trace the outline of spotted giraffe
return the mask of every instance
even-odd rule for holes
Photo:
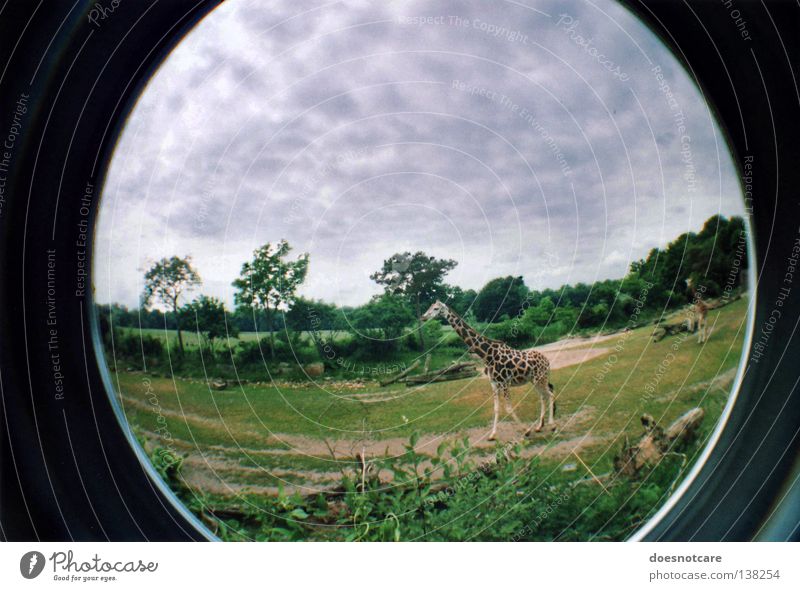
[[[708,307],[702,298],[702,293],[705,288],[697,289],[691,277],[686,281],[692,300],[691,317],[689,321],[691,330],[698,332],[698,343],[704,343],[708,337],[707,319]]]
[[[521,422],[514,410],[510,399],[509,388],[532,383],[540,394],[540,419],[526,431],[524,435],[529,435],[532,430],[539,432],[544,425],[545,407],[549,407],[549,416],[548,425],[555,431],[554,415],[555,411],[554,392],[553,386],[549,382],[550,364],[547,358],[541,353],[532,349],[524,350],[517,350],[500,341],[487,338],[477,332],[445,304],[437,300],[421,317],[424,322],[440,315],[446,320],[465,343],[471,353],[477,354],[484,361],[487,374],[491,382],[494,399],[494,415],[492,428],[489,440],[495,440],[499,415],[500,395],[504,397],[506,411],[517,423]]]

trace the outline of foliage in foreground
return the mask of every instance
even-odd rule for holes
[[[184,486],[179,468],[166,474],[169,483],[187,505],[223,540],[288,541],[315,540],[380,541],[553,541],[624,540],[656,510],[682,473],[684,463],[673,457],[667,458],[640,481],[622,478],[598,480],[576,476],[566,477],[556,468],[519,456],[521,445],[498,446],[494,454],[476,465],[469,457],[468,440],[441,446],[433,459],[413,451],[416,437],[412,437],[402,458],[376,461],[369,475],[361,479],[343,476],[340,487],[334,492],[308,497],[280,494],[276,497],[247,494],[232,500],[203,495]],[[393,484],[381,483],[374,475],[380,469],[390,469],[394,474]]]

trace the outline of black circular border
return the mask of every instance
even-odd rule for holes
[[[99,24],[86,18],[94,3],[49,2],[44,6],[23,0],[4,4],[0,24],[0,137],[10,128],[19,99],[30,96],[11,155],[0,213],[0,535],[5,540],[210,540],[211,534],[179,504],[130,444],[106,393],[107,377],[99,352],[91,293],[76,295],[76,233],[83,218],[93,229],[98,194],[120,127],[152,71],[189,29],[218,3],[209,1],[165,0],[145,4],[122,2]],[[800,220],[797,123],[800,119],[797,73],[800,10],[789,1],[741,2],[736,8],[747,22],[752,41],[744,41],[723,2],[650,0],[626,2],[670,47],[696,79],[726,131],[736,161],[754,157],[752,230],[757,278],[753,339],[769,319],[783,283],[787,256],[798,235]],[[782,316],[757,360],[750,354],[730,417],[708,459],[682,495],[638,537],[647,540],[699,540],[800,539],[800,486],[798,464],[800,405],[797,389],[800,342],[797,335],[800,286],[794,286],[784,301]],[[65,387],[63,400],[55,398],[51,329],[57,329],[59,364]],[[90,215],[81,215],[80,200],[88,181],[95,187]],[[53,261],[54,293],[48,300],[48,263]],[[56,326],[48,324],[50,305],[56,306]]]

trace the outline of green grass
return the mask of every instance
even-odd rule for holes
[[[210,445],[259,447],[271,432],[303,435],[311,438],[350,439],[366,436],[372,439],[408,437],[413,433],[458,433],[469,428],[487,426],[491,420],[492,402],[490,386],[484,378],[434,384],[414,390],[398,385],[380,389],[374,381],[362,389],[332,394],[337,382],[268,385],[269,378],[264,371],[264,384],[250,384],[218,392],[199,381],[149,377],[162,409],[172,413],[166,420],[173,437],[201,446]],[[693,335],[669,337],[656,344],[650,338],[651,327],[643,327],[596,345],[612,350],[588,362],[554,371],[551,379],[557,390],[559,416],[568,416],[581,410],[589,414],[587,427],[601,436],[636,437],[640,431],[639,416],[647,411],[661,424],[667,424],[688,409],[698,405],[707,409],[709,425],[719,414],[727,398],[724,389],[707,387],[721,374],[731,378],[731,370],[737,366],[743,340],[746,300],[741,300],[709,315],[713,333],[705,347],[697,344]],[[126,407],[130,423],[154,432],[158,417],[148,404],[141,374],[120,372],[117,377],[121,393],[140,405]],[[511,390],[522,420],[532,420],[538,416],[538,398],[530,387]],[[603,443],[587,458],[602,470],[608,469],[614,449]],[[351,397],[364,391],[389,398],[385,402],[366,404]],[[647,391],[665,360],[671,360],[651,394]],[[435,357],[432,367],[440,367],[453,358],[452,351]],[[411,362],[416,355],[410,352],[402,362]],[[356,363],[352,377],[361,377]]]
[[[243,494],[275,496],[282,489],[304,493],[342,470],[352,474],[356,467],[353,458],[364,443],[372,442],[372,452],[379,460],[383,443],[396,446],[416,434],[442,434],[451,443],[470,433],[488,430],[492,416],[491,387],[485,377],[407,388],[401,384],[381,389],[376,382],[358,375],[358,364],[346,371],[316,384],[269,380],[265,369],[261,383],[250,383],[220,391],[211,390],[203,380],[165,377],[135,371],[114,374],[125,413],[148,451],[166,446],[185,458],[181,473],[185,487],[217,504],[240,503]],[[559,430],[554,434],[542,433],[521,444],[523,450],[549,450],[538,463],[552,482],[589,476],[572,452],[596,474],[608,473],[626,437],[633,442],[642,434],[640,415],[650,413],[662,427],[690,409],[700,405],[707,413],[694,454],[698,453],[726,403],[741,353],[748,300],[743,299],[709,313],[710,337],[706,345],[698,345],[695,335],[678,335],[653,343],[649,325],[595,344],[609,351],[586,362],[553,371],[551,379],[557,391]],[[530,387],[511,390],[517,413],[526,422],[538,417],[538,397]],[[459,355],[459,351],[447,348],[434,351],[432,367],[441,367]],[[486,446],[469,450],[476,462],[493,452]],[[411,363],[418,354],[407,352],[390,363]],[[339,447],[334,461],[323,442]],[[561,468],[572,462],[578,469],[562,474]],[[652,490],[649,508],[661,500]],[[380,402],[368,403],[354,398],[360,396]],[[355,387],[352,377],[366,382]]]

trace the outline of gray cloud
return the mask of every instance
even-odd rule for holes
[[[394,251],[419,249],[460,261],[449,281],[476,289],[497,275],[520,274],[535,288],[623,275],[631,261],[687,230],[696,229],[713,213],[743,213],[735,171],[721,136],[699,91],[661,43],[623,8],[609,2],[544,2],[532,9],[515,4],[432,2],[314,4],[288,1],[266,9],[259,3],[233,0],[214,11],[188,35],[151,80],[128,121],[112,163],[104,193],[98,235],[95,281],[99,300],[136,304],[142,269],[150,260],[173,254],[192,254],[205,282],[204,290],[232,302],[231,282],[256,245],[286,237],[298,252],[311,252],[310,275],[303,294],[345,304],[360,304],[378,289],[367,277]],[[658,65],[678,104],[672,107],[652,71]],[[688,184],[681,150],[689,145],[695,180]],[[436,17],[434,24],[421,24],[406,17]],[[682,113],[685,129],[678,130],[676,113]],[[590,39],[594,52],[578,41]]]

